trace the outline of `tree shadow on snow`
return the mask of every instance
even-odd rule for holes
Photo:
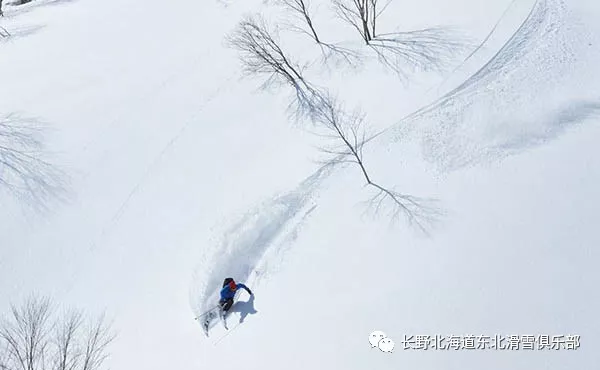
[[[239,301],[234,304],[229,312],[236,312],[240,314],[239,323],[243,323],[247,316],[251,314],[255,314],[259,312],[254,307],[255,296],[253,294],[248,301]]]
[[[35,117],[26,117],[13,113],[0,117],[0,193],[7,192],[31,208],[38,211],[48,211],[56,205],[56,201],[63,202],[67,201],[70,195],[69,184],[69,177],[66,172],[50,159],[54,156],[47,149],[45,143],[45,134],[49,128],[46,123]]]

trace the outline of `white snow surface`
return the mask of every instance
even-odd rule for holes
[[[360,105],[375,136],[364,147],[365,162],[373,178],[406,194],[434,199],[442,216],[425,235],[401,217],[393,223],[384,211],[374,216],[364,204],[374,193],[365,185],[359,168],[351,164],[321,165],[323,139],[289,120],[286,89],[260,90],[260,79],[242,78],[237,54],[223,40],[247,12],[262,12],[274,24],[284,16],[281,9],[260,1],[41,0],[20,6],[6,4],[0,23],[12,36],[0,39],[0,118],[14,113],[45,125],[44,137],[49,159],[64,175],[63,200],[44,198],[45,212],[8,192],[0,192],[0,312],[34,292],[93,313],[106,312],[118,333],[106,369],[595,369],[600,363],[599,280],[600,138],[600,4],[594,0],[427,0],[390,3],[379,26],[394,31],[441,25],[454,25],[471,43],[440,73],[420,71],[403,81],[372,59],[356,71],[343,66],[308,69],[310,79],[335,91],[351,107]],[[444,335],[581,335],[578,350],[404,350],[404,335]],[[215,326],[207,339],[194,317],[214,304],[222,279],[228,275],[248,284],[256,296],[241,295],[229,319],[230,331]],[[327,37],[360,43],[354,30],[331,17],[329,4],[314,2],[315,18]],[[314,44],[294,33],[281,41],[294,56],[309,57]],[[368,336],[374,330],[384,331],[397,345],[391,354],[370,347]]]

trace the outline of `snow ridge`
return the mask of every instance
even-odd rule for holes
[[[580,28],[563,0],[537,0],[523,23],[493,58],[468,79],[432,104],[417,111],[396,124],[387,131],[385,141],[390,144],[402,141],[420,140],[425,159],[434,164],[439,171],[449,171],[483,162],[495,161],[558,136],[579,119],[563,119],[575,116],[583,118],[596,114],[598,105],[594,95],[590,95],[576,102],[564,101],[564,92],[556,90],[556,86],[574,89],[578,81],[577,66],[587,46],[585,30]],[[553,101],[553,105],[548,106],[547,101]]]

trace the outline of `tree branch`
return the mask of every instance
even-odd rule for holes
[[[394,220],[399,213],[405,213],[410,221],[425,231],[426,207],[420,205],[420,199],[393,191],[373,181],[364,162],[363,151],[367,136],[365,128],[365,115],[358,111],[351,113],[346,112],[341,104],[326,90],[320,90],[308,82],[302,74],[302,70],[283,51],[274,33],[270,32],[265,21],[258,17],[243,20],[236,31],[229,39],[230,44],[240,51],[242,63],[247,74],[258,75],[266,75],[267,79],[263,86],[275,83],[292,87],[295,97],[288,108],[293,107],[296,119],[305,119],[324,132],[336,142],[333,148],[322,147],[321,152],[335,157],[331,160],[336,163],[353,163],[357,165],[367,185],[378,191],[376,198],[372,200],[378,210],[384,205],[391,205],[394,211],[392,215]],[[340,0],[335,0],[341,14],[357,28],[367,40],[371,40],[371,32],[375,30],[375,22],[372,20],[370,32],[368,20],[376,18],[376,0],[353,0],[354,8],[350,8]],[[282,0],[292,9],[302,14],[306,14],[303,0]],[[427,55],[423,50],[417,48],[415,52]]]
[[[114,338],[110,331],[110,327],[102,317],[97,321],[89,326],[87,331],[80,330],[84,320],[81,312],[72,310],[61,317],[54,315],[50,299],[31,297],[20,306],[11,305],[11,313],[8,319],[4,319],[0,324],[0,370],[100,370],[102,364],[107,357],[107,348]]]

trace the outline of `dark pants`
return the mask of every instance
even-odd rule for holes
[[[223,310],[223,311],[227,312],[232,306],[234,302],[233,303],[233,298],[231,298],[224,301],[220,301],[221,306]]]

